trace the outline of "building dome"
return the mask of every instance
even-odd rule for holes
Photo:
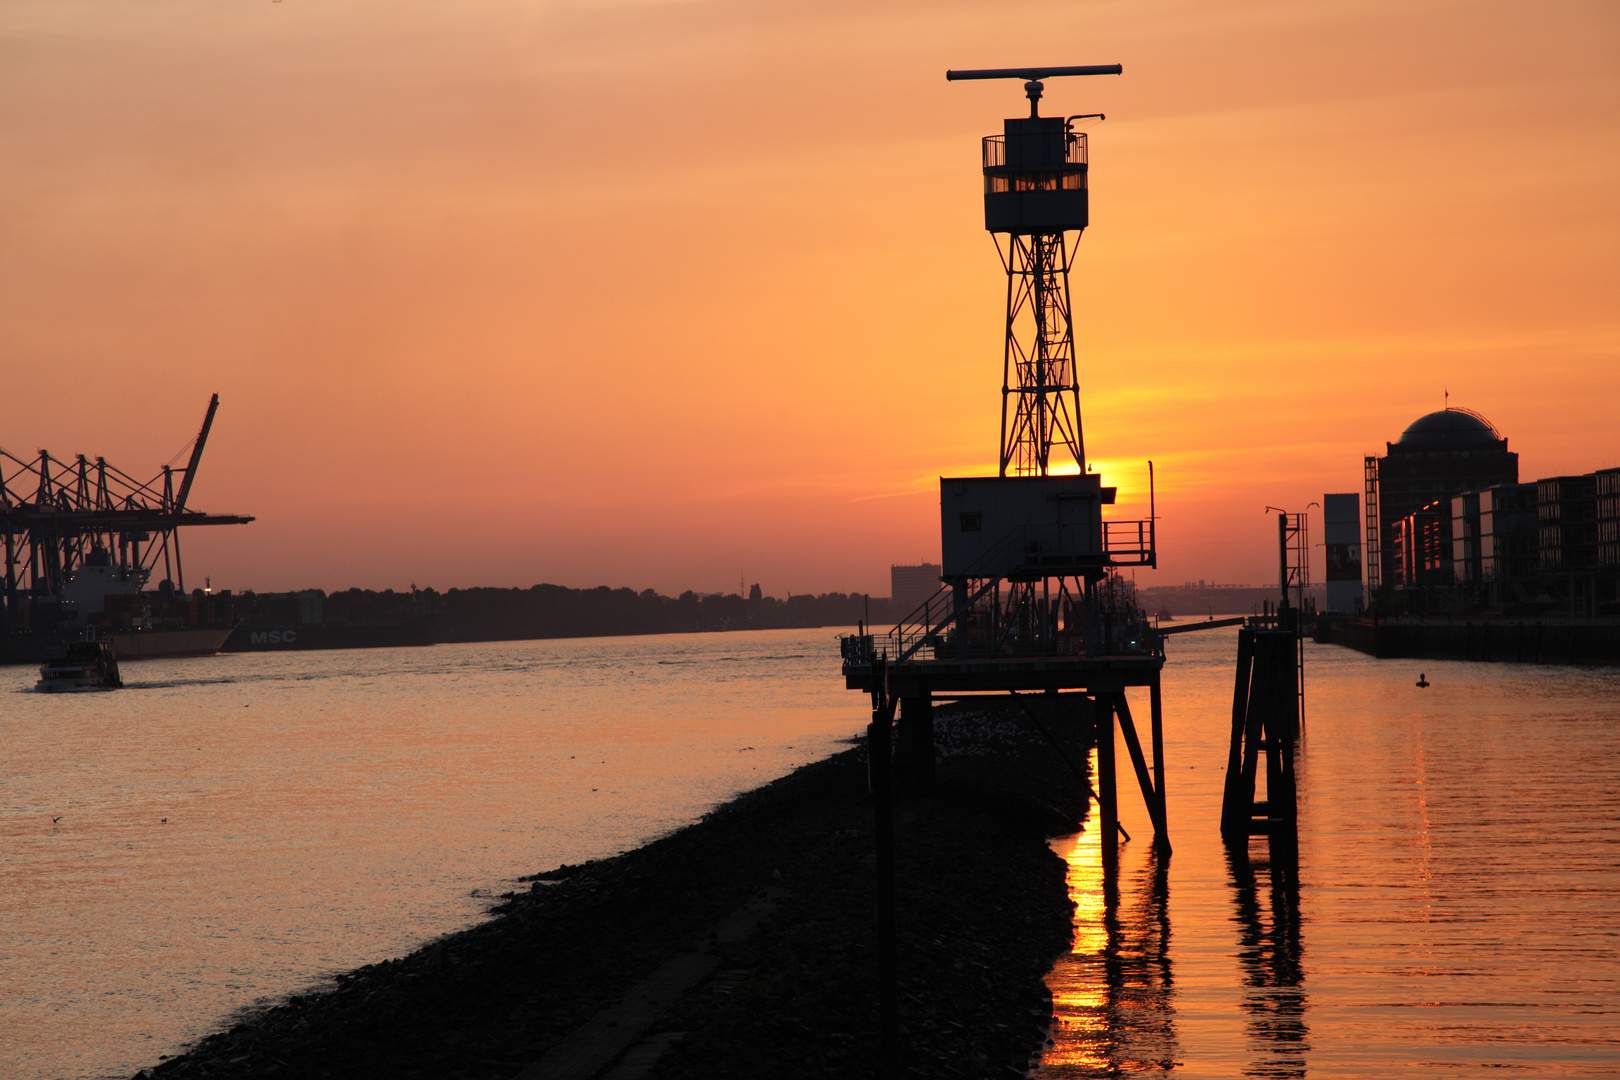
[[[1403,448],[1488,446],[1502,441],[1502,437],[1486,418],[1467,410],[1449,408],[1422,416],[1407,427],[1395,445]]]

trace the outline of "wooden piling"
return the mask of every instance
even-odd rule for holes
[[[1247,810],[1243,805],[1243,739],[1248,709],[1249,687],[1254,654],[1254,630],[1244,627],[1239,630],[1228,760],[1225,778],[1221,827],[1222,833],[1229,836],[1242,835],[1246,827]]]
[[[1257,789],[1258,766],[1263,734],[1274,710],[1276,694],[1275,649],[1270,647],[1270,636],[1257,633],[1249,683],[1249,698],[1243,730],[1243,744],[1240,769],[1241,815],[1246,832],[1252,813],[1249,808]]]
[[[926,693],[902,698],[899,704],[899,718],[896,730],[895,763],[896,767],[896,793],[902,799],[908,800],[927,797],[933,793],[935,756],[934,731],[931,694]]]
[[[1221,832],[1231,844],[1255,834],[1293,839],[1297,826],[1297,797],[1294,773],[1294,755],[1300,729],[1296,635],[1290,632],[1244,628],[1240,633],[1228,766],[1222,807]],[[1261,754],[1265,757],[1266,799],[1256,802]]]
[[[1114,696],[1114,706],[1116,710],[1120,729],[1124,736],[1141,791],[1155,831],[1155,846],[1165,854],[1171,851],[1168,835],[1164,803],[1151,777],[1125,695],[1122,693]]]
[[[1296,827],[1297,810],[1294,771],[1294,750],[1300,728],[1294,677],[1293,650],[1290,646],[1286,656],[1278,654],[1273,679],[1275,696],[1264,734],[1267,769],[1267,801],[1266,814],[1269,824],[1269,833],[1274,839],[1284,835],[1293,837]]]
[[[1156,673],[1150,685],[1150,715],[1155,787],[1162,807],[1166,802],[1166,780],[1164,763],[1161,681]]]
[[[1096,788],[1098,796],[1101,850],[1105,865],[1117,864],[1119,826],[1115,777],[1114,744],[1114,705],[1111,695],[1099,694],[1096,698],[1095,718],[1096,722]]]

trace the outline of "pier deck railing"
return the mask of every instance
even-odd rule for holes
[[[943,646],[946,631],[956,625],[960,634],[964,617],[1005,580],[1030,580],[1052,576],[1066,576],[1107,567],[1150,565],[1156,552],[1153,520],[1104,521],[1100,536],[1079,525],[1034,525],[1017,527],[977,558],[960,577],[973,585],[960,594],[948,584],[930,596],[888,633],[885,653],[891,663],[903,663],[913,658],[922,648]],[[1055,640],[1030,644],[1034,653],[1076,655],[1083,651],[1083,639],[1078,635],[1062,634]],[[986,645],[969,641],[965,650],[970,659],[987,656]],[[995,655],[1006,655],[1006,642],[994,649]]]

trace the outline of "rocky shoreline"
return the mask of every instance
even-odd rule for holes
[[[240,1077],[370,1077],[490,1080],[557,1075],[548,1064],[594,1029],[614,1028],[630,994],[691,958],[696,975],[633,1034],[637,1061],[618,1055],[590,1075],[673,1078],[875,1076],[878,1049],[872,827],[864,747],[857,746],[737,798],[690,826],[624,855],[536,875],[529,889],[508,895],[486,923],[429,943],[415,953],[337,976],[330,986],[254,1013],[183,1054],[136,1074],[140,1080]],[[937,709],[938,782],[934,796],[901,806],[896,819],[902,1053],[908,1076],[1022,1077],[1046,1038],[1051,1006],[1041,977],[1071,938],[1063,865],[1044,840],[1077,828],[1085,813],[1084,787],[1011,702],[946,705]],[[1071,759],[1084,762],[1089,734],[1076,715],[1047,720]],[[738,911],[755,912],[736,933]]]

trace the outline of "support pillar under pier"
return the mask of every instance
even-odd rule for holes
[[[878,1073],[880,1080],[897,1080],[899,1073],[897,942],[895,894],[893,787],[894,774],[891,750],[891,736],[896,702],[882,689],[873,692],[872,720],[867,729],[869,779],[874,816],[875,875],[876,879],[880,1054]]]
[[[1171,850],[1167,827],[1165,806],[1161,795],[1154,783],[1125,696],[1122,692],[1113,700],[1120,730],[1124,736],[1137,777],[1140,789],[1155,832],[1155,846],[1167,856]]]
[[[1151,738],[1153,755],[1153,772],[1156,790],[1162,807],[1166,804],[1166,781],[1164,765],[1161,680],[1156,672],[1150,687]]]
[[[925,797],[933,794],[935,753],[931,695],[925,694],[902,698],[896,734],[895,764],[897,793],[907,799]]]
[[[1117,866],[1119,829],[1114,754],[1114,704],[1108,695],[1100,693],[1095,700],[1096,744],[1096,788],[1098,800],[1101,851],[1105,866]]]

